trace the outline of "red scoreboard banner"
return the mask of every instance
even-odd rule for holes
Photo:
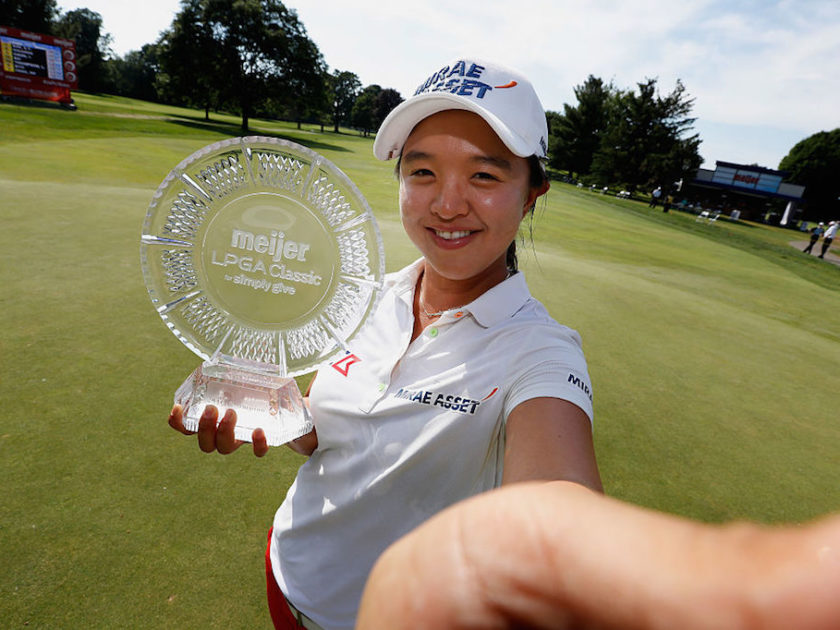
[[[0,26],[0,94],[55,101],[69,104],[71,100],[70,91],[78,86],[77,62],[74,41],[4,26]]]

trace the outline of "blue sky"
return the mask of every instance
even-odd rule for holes
[[[679,77],[694,100],[695,129],[703,141],[700,151],[708,168],[717,160],[759,164],[773,169],[796,142],[816,132],[840,127],[840,0],[638,0],[631,2],[612,0],[438,0],[410,2],[371,0],[289,0],[285,4],[295,10],[331,68],[356,72],[363,84],[377,83],[408,96],[419,82],[448,60],[463,53],[493,59],[521,70],[533,80],[545,108],[561,112],[564,103],[575,103],[573,88],[592,74],[627,89],[648,77],[657,77],[661,91],[670,92]],[[118,55],[155,40],[160,31],[168,27],[179,6],[178,0],[129,0],[58,0],[63,11],[84,6],[100,13]]]

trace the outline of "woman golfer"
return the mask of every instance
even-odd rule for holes
[[[397,159],[400,211],[404,229],[423,257],[387,278],[382,300],[367,327],[350,345],[350,354],[319,370],[308,397],[316,430],[290,445],[308,456],[275,517],[266,558],[270,611],[277,628],[320,627],[328,630],[353,628],[364,584],[374,562],[387,546],[449,505],[500,485],[529,480],[569,480],[600,491],[601,486],[592,441],[592,391],[578,333],[555,322],[530,292],[516,264],[515,242],[520,224],[549,186],[541,161],[547,156],[546,115],[530,82],[518,72],[482,60],[461,58],[439,68],[384,120],[373,147],[377,159]],[[236,415],[229,411],[217,426],[217,410],[207,408],[197,432],[202,450],[228,453],[239,446],[232,433]],[[252,438],[258,456],[269,450],[259,429]],[[170,417],[171,426],[186,434],[177,406]]]

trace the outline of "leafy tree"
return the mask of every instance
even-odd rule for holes
[[[350,122],[354,103],[361,88],[361,82],[356,74],[348,71],[335,70],[329,76],[328,82],[329,92],[331,99],[331,116],[334,132],[339,134],[339,126]]]
[[[138,51],[131,51],[122,58],[116,57],[107,62],[110,86],[114,93],[124,96],[150,101],[158,101],[157,78],[159,73],[158,44],[146,44]]]
[[[85,8],[70,11],[60,17],[55,24],[53,31],[55,35],[76,41],[75,45],[80,88],[87,91],[99,92],[108,88],[107,74],[105,66],[106,59],[111,53],[110,49],[111,35],[102,32],[103,21],[100,14]]]
[[[294,54],[289,55],[285,70],[285,85],[275,84],[271,95],[289,112],[288,119],[296,121],[299,129],[302,119],[313,120],[321,120],[328,107],[327,67],[315,43],[307,37],[301,24],[302,37],[293,41]]]
[[[779,169],[787,172],[786,181],[805,186],[804,196],[808,204],[807,215],[810,220],[835,220],[840,218],[840,210],[838,178],[840,171],[840,127],[831,131],[821,131],[798,142],[780,162]]]
[[[576,106],[564,105],[564,113],[549,112],[549,145],[550,165],[556,168],[569,171],[570,175],[591,173],[593,158],[600,145],[601,137],[607,126],[610,101],[615,95],[616,91],[612,84],[605,84],[602,79],[590,75],[584,83],[575,87],[574,92],[578,102]]]
[[[559,169],[565,169],[565,158],[560,155],[564,153],[564,148],[558,141],[557,134],[563,115],[558,112],[550,110],[546,110],[547,127],[549,132],[548,145],[548,153],[549,165]]]
[[[272,98],[289,106],[300,106],[317,94],[322,85],[323,60],[317,47],[308,37],[295,12],[286,8],[279,0],[201,0],[201,4],[205,28],[215,41],[216,53],[206,69],[219,86],[222,100],[238,107],[242,118],[242,130],[247,132],[249,119],[256,103],[265,98]]]
[[[601,182],[626,186],[631,190],[660,184],[667,187],[677,180],[698,168],[702,161],[698,152],[700,142],[698,134],[686,136],[691,130],[695,119],[689,116],[695,100],[686,96],[684,85],[678,79],[674,91],[663,97],[658,94],[656,78],[637,84],[638,91],[618,91],[609,102],[607,127],[601,135],[600,145],[593,159],[592,171]]]
[[[364,136],[368,136],[375,127],[374,109],[374,105],[376,98],[382,90],[381,86],[376,84],[372,84],[365,87],[358,95],[352,109],[352,123],[354,127],[362,131]]]
[[[170,99],[181,98],[192,103],[201,102],[208,116],[211,101],[216,100],[220,106],[229,106],[240,112],[242,132],[248,131],[250,117],[256,112],[286,112],[298,121],[309,112],[320,108],[318,101],[323,98],[325,65],[317,47],[309,38],[295,11],[287,8],[278,0],[181,0],[181,8],[172,25],[162,38],[161,63],[166,93]]]
[[[367,136],[378,128],[384,119],[403,100],[398,91],[391,88],[382,89],[378,84],[372,84],[365,87],[356,98],[352,111],[352,123],[354,127],[362,131],[363,135]]]
[[[8,26],[24,30],[47,34],[52,34],[53,24],[59,13],[55,0],[0,0],[0,25]]]
[[[375,96],[372,109],[373,123],[373,127],[378,129],[379,127],[390,112],[403,101],[401,95],[395,90],[391,88],[387,88],[382,90]]]
[[[331,86],[331,75],[325,70],[320,77],[320,87],[316,93],[312,95],[309,101],[306,113],[307,118],[320,124],[320,129],[323,134],[326,122],[332,120],[333,110]]]
[[[156,82],[157,91],[168,102],[180,103],[205,109],[205,120],[209,120],[210,107],[219,101],[221,79],[213,70],[218,52],[211,28],[204,20],[203,0],[181,0],[181,9],[174,19],[171,26],[161,37],[158,48],[160,72]]]

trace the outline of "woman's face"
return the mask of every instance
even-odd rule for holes
[[[514,155],[480,116],[463,110],[447,110],[426,118],[415,127],[404,145],[399,169],[401,218],[406,232],[430,265],[439,275],[452,280],[476,279],[505,270],[506,249],[516,236],[521,221],[542,190],[529,188],[529,167],[526,159]]]

